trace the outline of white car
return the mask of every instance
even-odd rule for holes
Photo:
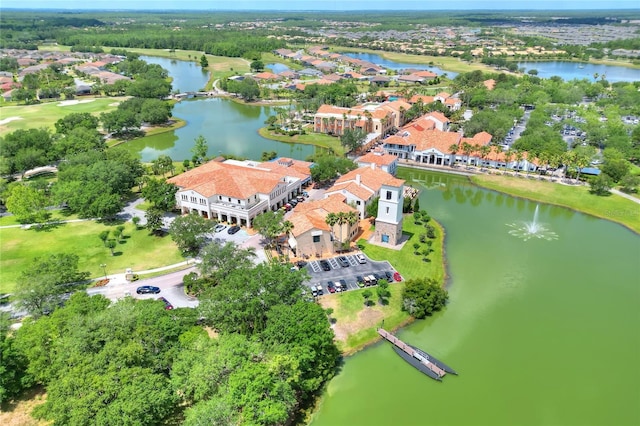
[[[226,227],[226,225],[221,224],[217,224],[214,228],[214,232],[217,233],[223,231]]]
[[[361,253],[359,253],[355,255],[356,260],[361,264],[367,263],[366,262],[366,257]]]

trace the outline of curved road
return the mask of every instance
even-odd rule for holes
[[[129,296],[140,299],[155,299],[159,297],[164,297],[175,307],[187,307],[194,308],[198,306],[198,299],[189,297],[185,294],[182,282],[183,277],[191,272],[195,272],[195,267],[191,267],[183,270],[152,278],[140,280],[132,283],[112,284],[101,287],[94,287],[87,289],[87,294],[92,295],[101,294],[114,301],[124,297]],[[144,294],[140,295],[136,294],[136,288],[143,285],[149,285],[159,287],[162,291],[158,294]]]

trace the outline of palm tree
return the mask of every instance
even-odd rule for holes
[[[497,145],[493,145],[492,149],[496,155],[496,168],[499,169],[498,162],[499,156],[503,151],[501,146],[496,144]]]
[[[469,157],[474,148],[473,147],[472,145],[466,142],[465,141],[462,145],[462,150],[465,156],[465,164],[468,165],[469,163]]]
[[[521,168],[521,163],[524,158],[524,155],[522,151],[518,150],[516,150],[515,153],[515,158],[517,162],[516,165],[515,170],[516,174],[518,173],[520,166]]]
[[[576,160],[575,160],[577,168],[577,173],[576,182],[578,184],[581,171],[581,169],[588,166],[589,164],[589,160],[586,156],[577,154],[576,156]]]
[[[505,171],[506,171],[513,156],[513,152],[510,148],[506,151],[504,152],[505,160]]]
[[[281,224],[281,232],[284,233],[287,240],[288,241],[289,234],[294,227],[293,223],[287,220]],[[287,247],[289,247],[289,244],[287,244]]]
[[[478,144],[474,144],[473,147],[473,153],[475,154],[474,156],[476,157],[475,164],[477,167],[478,163],[477,158],[479,155],[481,150],[481,146]]]
[[[541,175],[542,170],[541,166],[545,165],[545,172],[546,170],[549,162],[550,154],[546,151],[541,151],[537,156],[537,157],[539,161],[539,168],[538,166],[539,175]]]
[[[487,156],[488,156],[492,149],[490,145],[484,145],[480,147],[480,155],[482,162],[484,162]]]
[[[456,155],[460,148],[461,147],[457,144],[452,144],[449,148],[449,150],[452,155],[451,162],[450,160],[450,165],[452,168],[455,164],[455,159]]]
[[[328,131],[329,119],[325,117],[323,118],[322,119],[323,129],[321,129],[325,132],[323,133],[327,133]]]
[[[327,223],[330,227],[332,235],[333,233],[333,227],[337,224],[338,220],[338,216],[335,213],[331,212],[332,213],[328,213],[325,219],[325,223]]]
[[[345,212],[339,212],[336,214],[337,220],[336,224],[338,224],[340,228],[340,244],[344,243],[343,242],[343,225],[347,223],[347,213]]]

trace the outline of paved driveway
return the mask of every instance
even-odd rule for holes
[[[341,267],[337,260],[337,256],[332,258],[326,259],[330,264],[332,269],[329,271],[323,271],[320,266],[319,260],[310,260],[304,268],[308,271],[311,279],[304,283],[307,287],[321,285],[325,295],[329,294],[327,286],[328,281],[336,281],[343,279],[346,281],[348,290],[353,290],[361,288],[357,284],[356,276],[363,276],[376,273],[384,275],[384,271],[397,272],[388,261],[374,261],[368,258],[366,263],[362,264],[358,263],[354,254],[346,254],[345,256],[349,263],[349,267]]]

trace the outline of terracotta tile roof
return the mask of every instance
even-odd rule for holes
[[[429,71],[423,70],[425,71],[418,71],[411,74],[414,75],[425,78],[433,78],[437,77],[437,74],[430,71]]]
[[[379,167],[392,164],[398,160],[398,157],[393,155],[387,154],[380,155],[373,152],[364,155],[356,159],[356,163],[371,163],[375,164]]]
[[[334,186],[328,189],[327,192],[331,192],[334,188],[341,190],[344,185],[351,183],[359,187],[365,187],[370,192],[377,192],[383,184],[401,186],[405,181],[396,178],[390,174],[380,169],[368,167],[361,167],[351,171],[342,176],[335,182]],[[360,176],[360,185],[356,184],[357,176]]]
[[[434,111],[425,115],[424,117],[427,118],[431,117],[445,124],[450,122],[450,120],[443,114],[439,112],[435,111]]]
[[[381,107],[387,107],[399,112],[401,108],[406,111],[407,110],[411,108],[411,104],[403,100],[398,99],[398,100],[383,103]]]
[[[414,104],[418,102],[418,101],[422,101],[423,104],[427,104],[432,103],[434,102],[434,98],[433,96],[421,95],[413,95],[409,101],[412,104]]]
[[[444,132],[437,129],[433,129],[431,130],[426,130],[420,134],[419,140],[416,146],[416,151],[423,151],[432,148],[434,148],[442,153],[448,153],[451,145],[456,144],[460,144],[462,137],[461,133],[453,132]]]
[[[339,194],[334,194],[320,200],[308,201],[299,204],[293,212],[289,219],[294,226],[291,232],[294,237],[299,236],[313,229],[317,229],[325,231],[330,231],[329,225],[325,223],[326,218],[329,213],[347,212],[356,212],[358,211],[345,203],[346,197]]]
[[[439,97],[443,99],[447,99],[448,98],[452,95],[446,92],[441,92],[437,94],[436,93],[435,97]]]
[[[259,164],[259,167],[267,169],[285,175],[299,178],[303,180],[310,176],[310,168],[314,163],[305,161],[292,159],[284,157],[280,157],[275,161],[264,162]]]
[[[444,100],[445,105],[456,105],[461,104],[461,101],[458,99],[452,98],[448,98]]]
[[[256,74],[253,76],[255,79],[268,80],[275,80],[280,78],[279,76],[270,72],[263,72],[261,73]]]
[[[207,163],[168,180],[183,190],[193,190],[206,197],[210,197],[214,195],[220,195],[240,199],[245,199],[255,194],[269,194],[280,184],[284,184],[284,176],[293,176],[295,170],[288,171],[284,175],[279,165],[274,171],[263,169],[213,161]]]

